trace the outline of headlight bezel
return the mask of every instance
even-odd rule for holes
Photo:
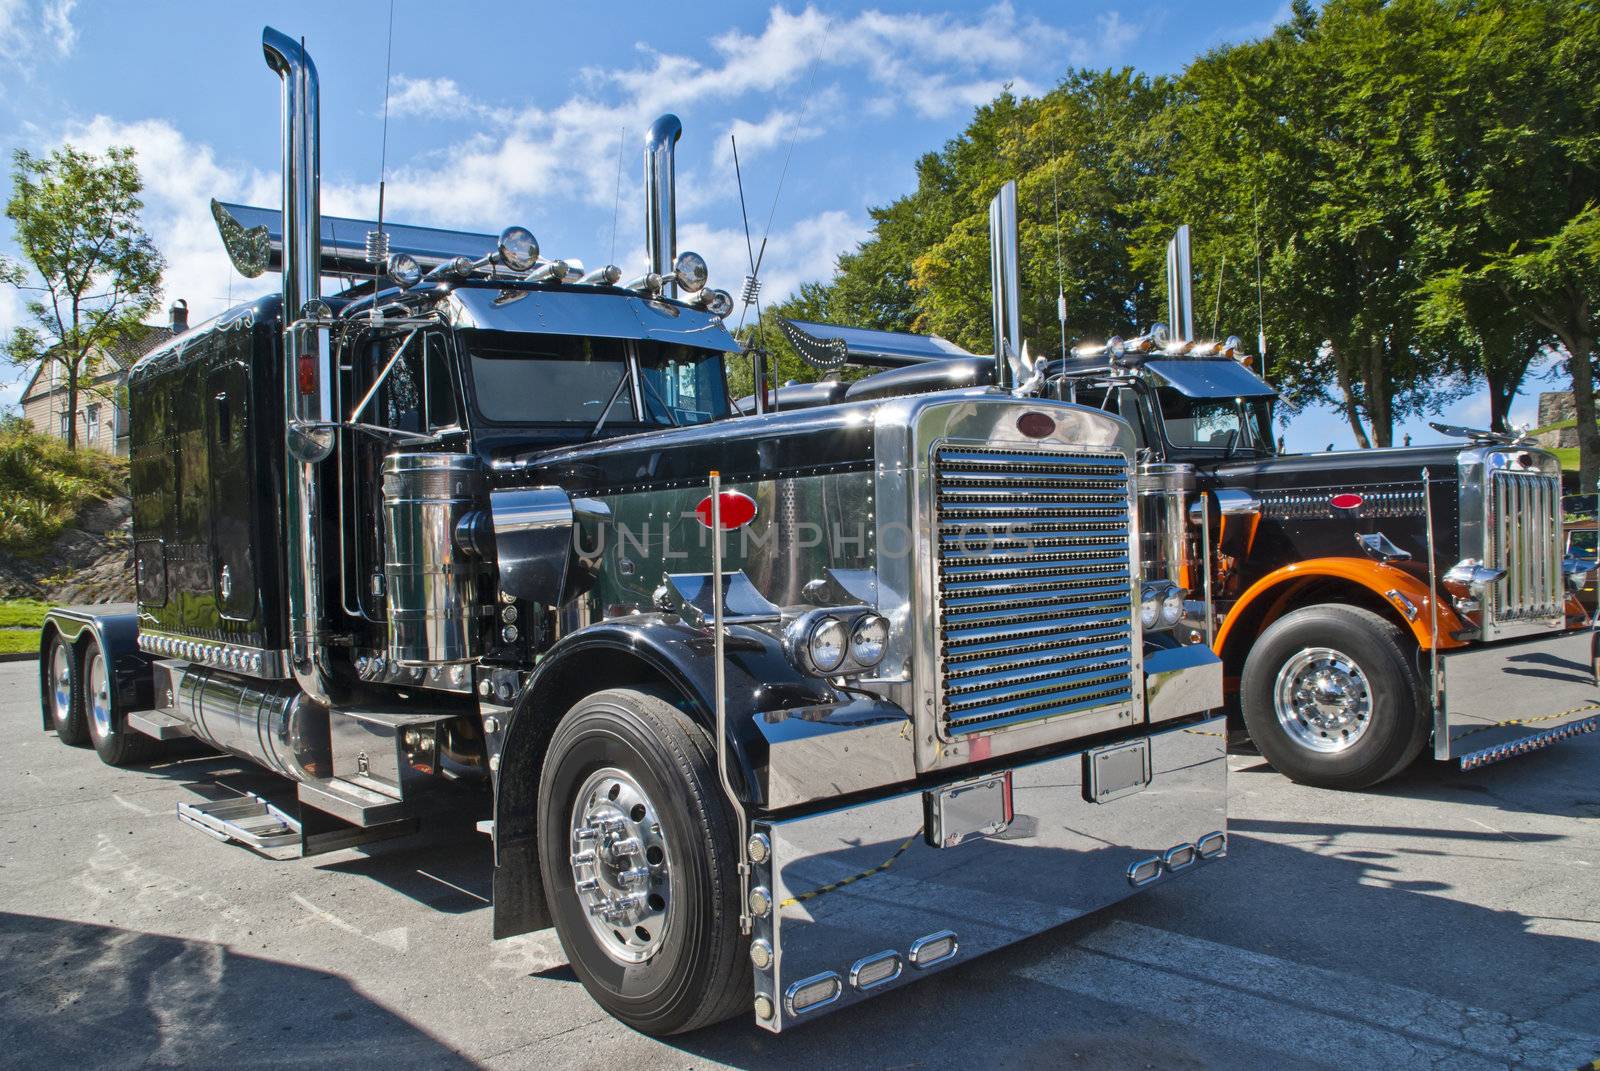
[[[1140,586],[1139,615],[1141,628],[1146,633],[1166,631],[1176,627],[1184,620],[1189,591],[1166,578],[1144,581]]]
[[[786,653],[797,668],[808,675],[825,679],[855,676],[872,671],[881,662],[887,650],[890,628],[888,620],[868,606],[850,607],[820,607],[803,612],[785,623],[782,634],[783,645]],[[819,655],[818,641],[826,630],[835,627],[842,629],[841,655],[836,661]],[[875,657],[865,657],[858,651],[857,636],[863,629],[881,627],[883,638]]]

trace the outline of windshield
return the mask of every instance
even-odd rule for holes
[[[501,424],[597,424],[604,410],[606,423],[664,426],[701,423],[727,415],[721,353],[677,345],[603,338],[540,335],[486,330],[463,330],[459,335],[467,357],[476,409],[485,421]],[[642,375],[636,385],[628,374],[630,349],[637,352]]]
[[[1593,529],[1576,529],[1568,532],[1567,537],[1568,543],[1567,554],[1572,556],[1595,557],[1600,543],[1600,531]]]
[[[1274,454],[1276,450],[1272,439],[1269,404],[1265,399],[1191,398],[1168,386],[1156,389],[1165,435],[1171,447],[1178,450],[1202,450],[1232,453]]]

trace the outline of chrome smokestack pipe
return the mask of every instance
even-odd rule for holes
[[[682,125],[677,116],[669,113],[661,116],[654,121],[646,135],[644,160],[646,209],[646,244],[650,261],[649,272],[663,278],[663,294],[676,298],[678,289],[675,279],[670,278],[676,256],[675,211],[675,145],[682,132]]]
[[[1169,301],[1169,321],[1175,341],[1194,341],[1192,298],[1192,271],[1190,245],[1190,227],[1186,224],[1179,227],[1167,248],[1167,285]]]
[[[989,218],[990,232],[994,340],[996,355],[995,385],[1003,390],[1011,390],[1028,375],[1021,358],[1020,293],[1018,253],[1016,186],[1014,181],[1007,181],[991,201]]]
[[[291,664],[298,684],[314,700],[327,704],[330,675],[324,637],[318,465],[333,445],[329,426],[331,373],[326,332],[296,328],[311,302],[320,302],[320,181],[318,79],[315,66],[301,43],[269,27],[263,29],[263,50],[268,65],[281,79],[282,218],[284,241],[282,278],[286,439],[286,493],[284,509],[287,550],[287,586]]]

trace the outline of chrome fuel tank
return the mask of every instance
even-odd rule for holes
[[[305,695],[293,682],[261,682],[203,666],[173,662],[157,662],[158,695],[170,694],[174,705],[166,711],[183,722],[194,737],[217,748],[258,763],[272,771],[300,782],[332,776],[328,710]],[[159,686],[162,674],[170,675],[170,692]]]
[[[395,453],[386,457],[383,466],[384,537],[389,659],[400,665],[433,665],[466,662],[479,653],[483,614],[488,607],[481,596],[483,568],[479,561],[463,554],[455,542],[455,528],[463,515],[486,500],[481,462],[473,455],[442,453]]]

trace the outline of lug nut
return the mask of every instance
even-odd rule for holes
[[[614,840],[609,847],[613,859],[640,854],[643,848],[636,837],[627,837]]]

